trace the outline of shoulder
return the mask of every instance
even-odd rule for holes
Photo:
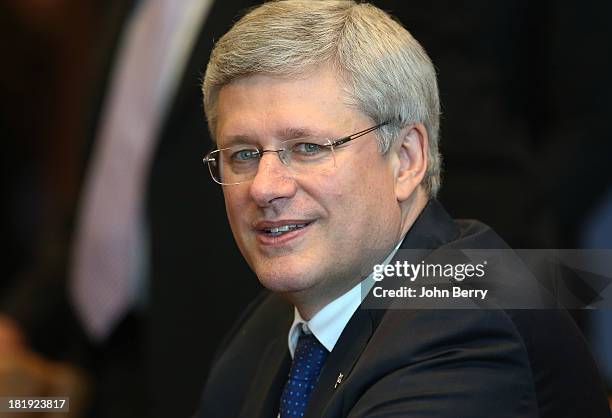
[[[269,351],[271,347],[283,347],[287,352],[287,333],[293,319],[293,307],[279,296],[264,290],[245,310],[221,344],[206,382],[200,401],[200,411],[198,416],[214,417],[237,416],[245,400],[249,395],[249,391],[253,389],[252,384],[261,372],[261,366],[268,366],[262,359],[271,357]]]
[[[293,316],[293,307],[283,299],[277,295],[264,289],[244,310],[220,344],[218,351],[215,357],[215,364],[221,355],[242,342],[248,342],[248,346],[264,345],[266,342],[284,332],[287,332],[292,322]]]
[[[371,338],[351,373],[353,383],[361,382],[365,385],[354,393],[360,393],[351,407],[349,416],[366,416],[373,411],[386,412],[387,402],[398,402],[407,414],[424,417],[431,408],[431,401],[437,398],[436,411],[445,416],[453,416],[453,411],[461,410],[465,416],[550,417],[610,417],[601,383],[594,363],[582,336],[569,315],[564,310],[517,310],[511,311],[499,309],[445,310],[392,310],[371,313],[374,331]]]
[[[599,372],[584,337],[567,311],[563,309],[544,309],[540,310],[509,310],[505,312],[519,335],[526,355],[528,359],[537,396],[541,417],[573,417],[577,416],[602,417],[609,417],[610,413]]]

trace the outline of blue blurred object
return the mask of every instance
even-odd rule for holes
[[[591,327],[590,338],[594,354],[600,366],[600,370],[604,377],[608,387],[608,391],[612,394],[612,310],[595,310],[590,313]],[[582,232],[582,243],[585,248],[612,248],[612,187],[601,201],[592,212],[583,225]],[[612,297],[612,289],[607,289],[607,292],[602,296]]]

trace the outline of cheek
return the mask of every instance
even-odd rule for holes
[[[324,173],[296,178],[299,186],[299,197],[292,203],[298,207],[302,203],[305,207],[316,208],[323,211],[324,218],[337,216],[338,206],[342,205],[346,195],[350,195],[349,191],[351,186],[344,183],[338,171]]]
[[[385,225],[389,225],[394,222],[394,215],[398,207],[394,191],[394,187],[391,174],[386,166],[381,164],[362,171],[350,186],[354,210],[355,215],[359,214],[362,223],[368,228],[380,228],[383,220]]]
[[[238,238],[239,227],[242,223],[246,207],[246,198],[244,197],[248,191],[243,191],[234,189],[229,191],[224,190],[224,198],[227,217],[235,237]],[[241,186],[231,186],[237,188]]]

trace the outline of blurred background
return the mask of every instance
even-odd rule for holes
[[[254,0],[4,0],[0,5],[0,130],[2,137],[1,191],[3,196],[1,230],[5,243],[5,272],[0,283],[0,395],[70,395],[73,417],[187,417],[194,409],[218,342],[260,288],[235,247],[225,218],[221,190],[210,179],[201,158],[212,147],[204,120],[199,85],[213,42],[226,31],[240,11],[258,2]],[[380,0],[373,3],[397,16],[429,53],[438,70],[442,106],[441,151],[444,158],[444,179],[439,198],[454,218],[477,218],[490,225],[515,248],[612,248],[612,131],[610,127],[612,55],[611,1],[439,0],[425,2]],[[574,315],[591,344],[605,380],[612,382],[612,312],[578,311]],[[111,272],[124,279],[105,283]]]

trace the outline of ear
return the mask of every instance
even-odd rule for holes
[[[403,128],[392,147],[395,163],[394,171],[395,175],[395,192],[397,200],[400,202],[407,200],[420,185],[425,175],[427,168],[427,160],[428,138],[427,130],[422,123],[416,123]]]

